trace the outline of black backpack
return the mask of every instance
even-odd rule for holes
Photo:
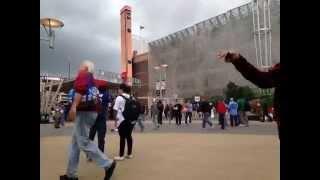
[[[137,120],[139,116],[140,112],[140,108],[141,108],[140,104],[130,96],[130,98],[126,98],[125,96],[121,95],[125,100],[125,105],[123,113],[124,119],[127,121],[133,122]]]

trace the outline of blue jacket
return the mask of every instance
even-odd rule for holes
[[[237,114],[238,116],[238,104],[234,101],[230,101],[229,105],[228,106],[230,115],[236,116]]]

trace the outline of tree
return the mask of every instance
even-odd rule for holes
[[[224,93],[227,99],[230,99],[232,97],[236,99],[245,98],[251,99],[255,97],[255,93],[254,92],[250,87],[246,86],[239,86],[232,82],[229,82],[226,87],[224,91]]]
[[[225,98],[222,96],[212,96],[209,100],[209,102],[212,102],[213,104],[217,103],[218,100],[222,100]]]
[[[224,91],[225,97],[228,99],[232,97],[235,98],[237,97],[237,94],[238,86],[234,83],[230,81],[227,85],[225,90]]]
[[[254,91],[249,87],[247,86],[242,86],[244,87],[239,87],[238,90],[238,97],[236,98],[242,98],[253,99],[255,95]]]

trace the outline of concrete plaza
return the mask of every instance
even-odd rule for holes
[[[215,121],[215,128],[210,128],[202,129],[200,121],[195,121],[190,125],[183,124],[181,128],[176,128],[173,122],[170,126],[165,120],[165,124],[160,130],[153,130],[151,122],[147,120],[146,125],[146,132],[140,133],[138,125],[133,135],[134,139],[134,145],[133,149],[134,157],[133,159],[123,161],[118,163],[112,180],[177,180],[181,179],[186,180],[194,180],[198,179],[205,180],[213,179],[220,180],[276,180],[280,179],[280,143],[278,139],[276,127],[275,123],[265,122],[251,122],[249,127],[228,128],[224,131],[220,130]],[[73,123],[69,123],[65,127],[58,129],[54,129],[52,124],[40,124],[40,131],[41,136],[40,141],[41,148],[40,159],[41,166],[40,171],[42,180],[57,180],[60,175],[65,173],[67,162],[68,149],[71,137]],[[83,152],[81,154],[79,169],[79,180],[103,180],[104,172],[93,163],[88,163]],[[119,147],[119,137],[117,133],[112,133],[109,129],[106,138],[106,154],[111,157],[117,156]],[[113,127],[113,123],[108,123],[108,128]]]

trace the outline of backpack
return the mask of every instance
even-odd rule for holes
[[[101,97],[99,95],[99,90],[95,86],[89,87],[85,95],[83,96],[82,97],[81,101],[78,106],[77,109],[82,109],[80,110],[86,109],[93,106],[97,107],[99,112],[101,109],[101,107],[97,105],[99,105],[101,101]],[[68,94],[69,98],[69,102],[72,103],[74,99],[75,95],[75,90],[73,89],[71,89]]]
[[[137,120],[139,116],[141,109],[140,111],[141,106],[140,106],[139,102],[132,98],[132,96],[129,97],[131,98],[126,98],[125,96],[121,95],[125,100],[125,104],[124,111],[122,113],[124,117],[125,120],[128,121],[133,122]]]

